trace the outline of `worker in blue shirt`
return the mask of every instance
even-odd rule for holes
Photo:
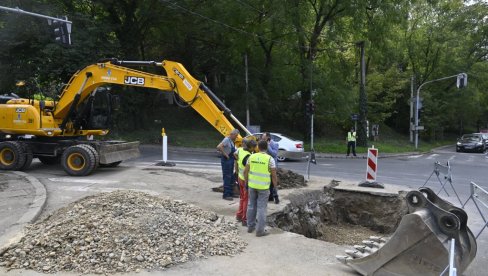
[[[273,158],[275,162],[277,167],[278,163],[277,156],[278,158],[279,147],[279,143],[276,142],[272,140],[271,134],[269,132],[265,132],[260,139],[268,142],[268,146],[267,153]],[[270,190],[269,201],[273,201],[274,199],[275,204],[279,204],[279,198],[277,190],[273,185],[270,185]]]

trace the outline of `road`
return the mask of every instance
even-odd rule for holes
[[[41,164],[36,160],[27,172],[40,180],[46,187],[48,194],[48,201],[42,216],[46,216],[55,210],[88,195],[120,189],[133,189],[156,194],[169,194],[176,199],[184,199],[191,203],[201,202],[201,197],[209,189],[208,185],[214,185],[221,182],[220,171],[220,160],[214,151],[197,151],[189,149],[170,150],[168,154],[169,161],[175,162],[176,166],[169,170],[159,170],[152,166],[156,161],[161,160],[161,149],[157,146],[141,146],[141,158],[122,163],[119,167],[111,169],[100,169],[93,174],[84,178],[68,177],[59,166],[46,166]],[[411,188],[417,188],[423,185],[432,172],[436,161],[446,164],[449,160],[452,170],[453,183],[463,202],[469,197],[469,184],[471,180],[486,188],[488,187],[486,172],[488,168],[488,159],[486,155],[477,153],[456,153],[453,147],[425,154],[399,157],[379,158],[378,163],[378,181],[386,185],[391,184],[400,185]],[[360,183],[365,179],[366,159],[336,158],[317,159],[317,165],[311,165],[310,175]],[[478,252],[476,261],[470,268],[466,275],[484,275],[479,273],[488,259],[488,229],[478,239]],[[482,219],[476,212],[475,208],[468,204],[467,210],[469,217],[468,225],[476,235],[481,228]],[[302,161],[279,162],[279,166],[302,174],[306,174],[307,162]],[[226,215],[233,215],[235,205],[230,205],[217,199],[217,201],[210,201],[203,207],[210,210],[217,208],[224,210]],[[179,185],[178,180],[169,183],[168,177],[173,177],[184,182],[187,175],[202,178],[202,183],[194,183],[190,185]],[[436,192],[440,186],[434,175],[428,183]],[[451,190],[447,189],[451,194],[448,200],[455,203]],[[194,173],[180,169],[197,168]],[[205,186],[201,184],[207,181],[211,182]],[[195,193],[194,198],[188,196]],[[485,208],[485,217],[488,212]]]
[[[430,153],[399,157],[379,158],[378,163],[378,170],[377,181],[382,183],[400,185],[412,188],[422,187],[433,171],[435,161],[439,162],[444,165],[449,161],[452,171],[453,182],[463,195],[469,196],[469,185],[471,181],[488,188],[488,180],[486,172],[488,171],[488,156],[480,153],[457,153],[454,146],[434,151]],[[366,159],[324,158],[318,158],[317,165],[311,164],[310,169],[310,175],[341,179],[360,182],[365,179],[366,165]],[[188,167],[207,167],[220,168],[220,160],[214,152],[200,152],[179,150],[168,152],[168,160],[175,162],[177,166]],[[154,146],[144,146],[140,149],[143,156],[129,163],[136,164],[140,162],[150,163],[161,159],[160,147]],[[279,163],[279,167],[292,170],[305,176],[308,162],[303,161],[287,161]],[[434,174],[427,184],[439,184]]]

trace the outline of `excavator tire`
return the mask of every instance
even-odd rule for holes
[[[95,168],[96,158],[92,151],[84,145],[75,145],[66,149],[63,153],[61,159],[61,163],[66,173],[73,176],[84,176],[88,175],[93,172]]]
[[[0,170],[18,170],[24,165],[26,160],[26,156],[23,148],[19,142],[6,141],[8,142],[0,142]]]
[[[99,153],[97,151],[93,146],[86,144],[79,145],[91,151],[93,154],[95,158],[95,168],[93,169],[97,169],[99,167],[100,157]]]
[[[27,169],[29,168],[31,164],[33,159],[33,155],[32,150],[28,144],[21,142],[20,143],[23,148],[23,151],[25,155],[25,163],[18,169],[22,171]]]
[[[60,156],[37,156],[37,157],[41,162],[42,163],[46,165],[52,165],[59,164],[60,162]]]

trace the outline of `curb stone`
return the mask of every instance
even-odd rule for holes
[[[39,216],[43,209],[46,203],[47,195],[46,188],[40,181],[26,173],[18,171],[14,171],[13,173],[23,177],[34,187],[35,193],[34,198],[27,210],[22,217],[20,217],[18,221],[7,229],[4,235],[0,236],[0,254],[6,251],[10,245],[19,241],[24,235],[24,226],[35,221]]]

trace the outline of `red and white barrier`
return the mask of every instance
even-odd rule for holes
[[[369,148],[368,151],[367,163],[366,180],[368,182],[376,182],[377,166],[378,153],[378,149],[374,148],[374,146],[371,147],[373,148]]]

